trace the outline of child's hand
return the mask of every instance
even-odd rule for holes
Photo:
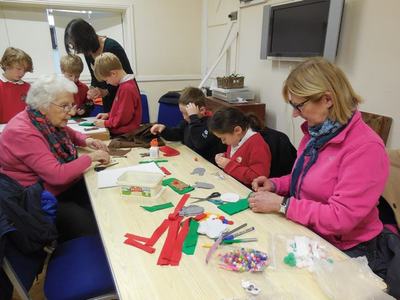
[[[215,161],[220,168],[224,169],[226,165],[230,162],[230,159],[229,159],[225,157],[224,158],[224,153],[218,153],[220,154],[216,154],[215,159]]]
[[[99,113],[96,117],[96,119],[107,120],[109,116],[108,113]]]
[[[101,128],[105,127],[105,120],[96,120],[92,123],[94,123],[96,127],[101,127]]]
[[[194,115],[198,115],[200,111],[198,105],[197,107],[194,103],[190,103],[186,105],[186,109],[187,113],[189,116]]]
[[[85,110],[80,108],[78,109],[77,109],[76,113],[77,111],[77,115],[81,116],[85,114]]]
[[[166,127],[165,125],[161,124],[156,124],[151,127],[150,132],[154,135],[160,134]]]
[[[87,93],[87,98],[92,100],[98,98],[102,97],[102,94],[100,89],[98,88],[90,87]]]

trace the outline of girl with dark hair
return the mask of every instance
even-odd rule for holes
[[[70,21],[65,29],[64,40],[65,48],[68,54],[73,53],[83,53],[91,75],[91,86],[95,88],[89,88],[88,94],[88,98],[93,100],[100,97],[103,97],[103,106],[104,112],[109,112],[111,108],[118,86],[112,86],[103,81],[98,81],[93,71],[94,61],[96,57],[105,52],[109,52],[112,53],[118,57],[126,74],[133,74],[133,72],[126,54],[121,45],[116,41],[105,36],[101,36],[97,35],[93,27],[83,19],[78,18]],[[137,85],[135,78],[134,80],[135,84]]]
[[[255,131],[261,128],[259,121],[255,115],[246,115],[238,109],[232,108],[224,108],[219,110],[209,119],[208,126],[215,136],[221,139],[222,143],[228,145],[226,153],[218,153],[215,157],[216,164],[227,173],[246,185],[250,185],[254,179],[260,176],[269,176],[271,161],[271,155],[269,147],[259,133]]]

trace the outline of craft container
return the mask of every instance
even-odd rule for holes
[[[162,187],[162,183],[163,175],[158,173],[149,172],[127,171],[118,178],[117,182],[120,187],[121,191],[121,195],[128,196],[139,196],[149,198],[156,198],[160,195],[163,190]]]

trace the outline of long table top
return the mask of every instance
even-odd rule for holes
[[[157,262],[166,234],[155,244],[156,252],[151,254],[124,243],[126,233],[149,237],[174,208],[151,212],[144,210],[140,205],[153,205],[171,202],[176,205],[182,196],[167,188],[159,199],[147,199],[139,197],[120,195],[120,187],[101,189],[97,189],[97,175],[91,167],[85,175],[85,179],[105,249],[120,299],[245,299],[249,296],[241,286],[241,279],[250,280],[261,289],[261,298],[273,294],[280,299],[327,299],[310,272],[303,269],[292,268],[283,264],[282,259],[285,254],[284,239],[298,235],[304,235],[320,241],[327,246],[329,254],[336,260],[345,259],[346,255],[306,228],[290,221],[278,214],[256,214],[248,210],[229,216],[220,211],[214,204],[207,202],[198,203],[208,212],[225,215],[228,220],[234,220],[233,228],[244,223],[257,229],[242,238],[257,237],[259,241],[240,245],[266,252],[272,259],[271,266],[261,273],[237,273],[219,268],[215,253],[209,265],[204,262],[208,249],[201,245],[214,242],[205,236],[200,236],[194,255],[183,254],[179,266],[158,266]],[[175,143],[169,145],[180,151],[180,155],[172,157],[160,157],[169,161],[158,164],[165,167],[173,174],[167,176],[176,178],[193,185],[196,181],[208,182],[216,185],[214,190],[196,189],[189,193],[193,196],[206,196],[213,191],[238,193],[242,198],[247,196],[250,190],[227,174],[224,179],[212,174],[218,171],[222,171],[185,146]],[[144,160],[139,154],[149,150],[141,148],[134,148],[127,154],[127,158],[113,158],[120,163],[110,168],[117,168],[132,165]],[[202,176],[190,173],[197,167],[205,168],[205,174]],[[222,251],[230,247],[224,245],[218,248]]]

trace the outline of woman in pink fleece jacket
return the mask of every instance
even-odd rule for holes
[[[88,137],[73,130],[66,126],[68,121],[75,112],[74,95],[77,91],[75,84],[63,76],[42,76],[31,86],[26,99],[28,107],[11,119],[0,136],[0,172],[15,180],[22,186],[30,186],[39,181],[43,182],[45,188],[57,197],[58,201],[57,216],[57,225],[61,238],[65,240],[86,234],[91,234],[97,231],[96,223],[88,201],[88,197],[81,179],[84,172],[95,161],[107,163],[109,159],[106,145],[99,141]],[[78,157],[76,146],[88,146],[96,151]]]
[[[249,199],[249,206],[255,212],[263,213],[282,212],[288,219],[306,226],[337,247],[352,256],[366,255],[374,271],[376,261],[374,245],[384,238],[385,233],[377,208],[378,200],[383,191],[388,174],[388,160],[383,142],[377,134],[365,124],[357,107],[361,100],[355,93],[345,75],[339,68],[322,58],[311,58],[299,64],[289,75],[283,87],[283,97],[293,108],[293,117],[299,116],[306,120],[301,127],[304,134],[298,149],[298,156],[291,174],[278,178],[257,177],[251,185],[255,191]]]

